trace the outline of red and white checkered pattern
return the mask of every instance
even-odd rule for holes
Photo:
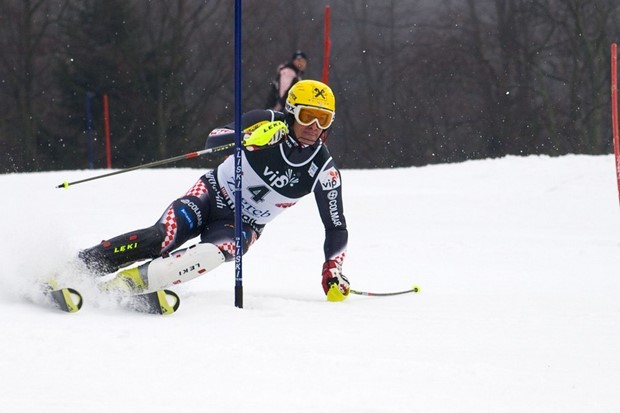
[[[220,250],[231,255],[231,256],[235,256],[236,250],[235,243],[233,242],[223,242],[216,245]],[[251,234],[251,239],[248,245],[247,244],[248,249],[257,239],[257,235],[256,232],[250,230]]]
[[[340,265],[342,265],[344,261],[344,259],[346,255],[346,251],[343,251],[342,253],[334,257],[333,260],[337,262]]]
[[[172,207],[169,207],[165,214],[163,219],[163,223],[165,227],[166,234],[164,239],[162,243],[162,252],[165,252],[174,241],[176,237],[177,229],[177,223],[176,216]]]
[[[209,133],[209,136],[213,136],[217,135],[228,134],[234,132],[232,129],[224,128],[216,128]]]
[[[217,243],[217,247],[222,251],[228,253],[232,256],[236,255],[235,254],[236,249],[235,247],[235,243],[231,242],[226,242],[218,244]]]
[[[196,183],[185,195],[186,196],[193,196],[200,197],[206,193],[207,192],[207,188],[202,179],[199,179]]]

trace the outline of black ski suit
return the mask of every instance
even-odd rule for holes
[[[244,253],[260,235],[265,225],[286,209],[293,206],[302,197],[313,192],[321,219],[325,228],[324,255],[326,260],[335,260],[342,265],[346,251],[348,234],[343,209],[340,174],[326,146],[319,140],[312,146],[300,145],[293,135],[292,116],[270,110],[255,110],[242,115],[242,125],[244,133],[249,133],[263,123],[275,120],[282,120],[288,123],[290,134],[277,144],[251,151],[244,148],[242,154],[243,179],[242,184],[243,249]],[[214,169],[206,172],[184,196],[172,202],[153,226],[124,234],[102,242],[94,247],[79,252],[79,256],[92,272],[101,275],[113,272],[136,261],[165,255],[174,250],[190,239],[200,235],[201,242],[214,244],[223,252],[227,261],[233,260],[235,252],[234,216],[234,156],[229,156]],[[229,125],[213,130],[207,139],[207,147],[213,147],[234,141],[234,125]]]

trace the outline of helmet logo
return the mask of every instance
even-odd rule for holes
[[[320,98],[326,99],[325,93],[325,89],[320,89],[316,87],[314,89],[315,94],[315,98],[322,97]]]
[[[285,110],[290,114],[294,114],[296,107],[301,106],[307,106],[325,109],[333,113],[335,112],[335,99],[332,91],[329,86],[318,81],[310,80],[301,80],[293,85],[290,90],[285,105]]]

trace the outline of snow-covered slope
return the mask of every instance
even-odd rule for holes
[[[86,304],[78,314],[64,314],[33,302],[32,279],[62,270],[76,251],[123,232],[152,224],[171,200],[185,192],[203,171],[192,169],[142,170],[61,190],[53,188],[62,181],[80,179],[107,171],[80,171],[0,175],[0,189],[4,199],[0,224],[0,329],[2,333],[0,410],[7,412],[328,412],[503,412],[620,412],[620,211],[612,156],[568,156],[559,158],[517,157],[417,168],[343,171],[345,210],[351,239],[344,269],[355,289],[378,292],[401,290],[420,284],[422,293],[383,298],[352,296],[343,303],[326,303],[320,284],[323,231],[311,196],[268,226],[259,242],[244,256],[244,309],[234,308],[234,268],[228,263],[201,278],[174,288],[183,299],[179,311],[168,318],[124,311],[97,296],[83,279],[71,280],[83,288]]]

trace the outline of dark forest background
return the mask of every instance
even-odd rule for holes
[[[302,49],[310,56],[306,78],[322,78],[324,6],[331,6],[331,60],[329,82],[337,97],[337,116],[328,144],[341,168],[370,168],[421,165],[516,154],[603,154],[612,152],[610,109],[610,43],[620,40],[619,0],[301,0],[245,0],[243,8],[243,111],[263,106],[277,65],[287,60],[295,49]],[[225,0],[0,0],[0,173],[105,167],[102,95],[109,96],[113,168],[127,167],[202,149],[209,130],[233,120],[234,1]],[[209,166],[210,159],[186,161],[179,166]],[[87,132],[87,101],[92,104],[92,132]],[[93,138],[93,164],[89,164],[89,138]]]

